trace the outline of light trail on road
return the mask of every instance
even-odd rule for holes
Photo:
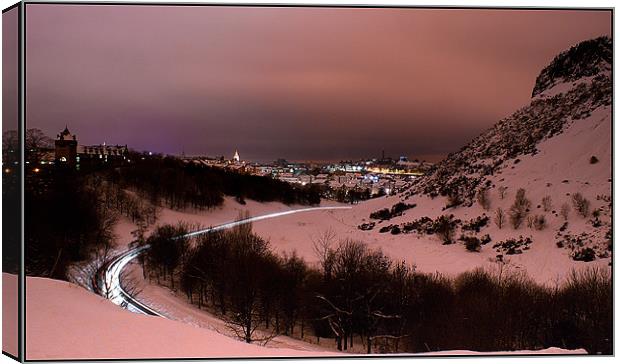
[[[129,310],[129,311],[142,314],[164,317],[164,315],[149,307],[124,290],[121,283],[121,274],[126,266],[133,260],[149,248],[146,244],[145,246],[130,249],[118,255],[108,263],[106,268],[101,270],[99,277],[96,277],[99,283],[99,293],[114,303]],[[297,209],[266,214],[239,220],[199,230],[183,235],[183,237],[193,237],[215,231],[219,231],[254,222],[299,213],[324,210],[352,209],[348,206],[335,206],[333,207],[317,207]]]

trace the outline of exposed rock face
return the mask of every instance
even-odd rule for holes
[[[559,83],[576,81],[581,78],[594,76],[605,71],[611,70],[612,58],[613,52],[611,39],[608,37],[601,37],[589,40],[582,42],[566,51],[561,53],[546,67],[542,71],[537,78],[535,86],[532,93],[532,97],[535,96]]]

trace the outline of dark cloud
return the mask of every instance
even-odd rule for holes
[[[424,156],[443,155],[458,148],[482,130],[527,103],[537,74],[557,53],[582,40],[610,33],[611,12],[597,11],[366,9],[221,7],[98,6],[28,4],[27,9],[27,123],[54,135],[68,123],[83,143],[125,143],[135,148],[173,153],[228,155],[238,147],[245,158],[266,160],[277,158],[325,160],[379,155],[383,149],[390,155]]]

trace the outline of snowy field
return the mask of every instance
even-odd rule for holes
[[[43,278],[27,277],[27,289],[26,358],[30,360],[86,359],[190,358],[328,356],[344,354],[326,350],[320,351],[310,345],[302,349],[267,347],[244,343],[220,334],[213,328],[207,329],[183,322],[131,313],[115,305],[107,300],[71,283]],[[3,289],[3,308],[12,308],[6,298],[17,295],[10,288],[15,286],[16,276],[3,273]],[[492,354],[583,354],[583,350],[570,351],[554,348],[539,351],[498,352]],[[479,352],[455,350],[443,352],[434,352],[433,355],[471,355]],[[16,328],[3,327],[4,334],[12,334]]]

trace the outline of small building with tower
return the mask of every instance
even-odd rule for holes
[[[127,145],[106,145],[106,143],[99,145],[93,145],[87,146],[78,144],[77,136],[69,131],[67,125],[64,130],[58,134],[55,143],[55,148],[54,153],[56,165],[79,169],[81,165],[87,165],[91,166],[99,164],[118,164],[127,160],[128,149]]]

